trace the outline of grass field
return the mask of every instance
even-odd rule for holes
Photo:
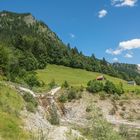
[[[53,80],[55,80],[58,85],[61,85],[66,79],[70,85],[73,86],[86,86],[88,81],[91,80],[96,79],[96,77],[101,75],[100,73],[85,71],[87,70],[75,69],[71,68],[62,66],[54,65],[48,65],[46,69],[42,70],[38,70],[37,73],[38,78],[44,82],[46,84],[50,83]],[[119,84],[121,82],[123,83],[125,91],[126,90],[135,90],[136,88],[140,89],[140,86],[136,86],[128,85],[126,81],[116,78],[107,75],[103,75],[107,78],[106,79],[111,81],[115,83],[115,84]]]
[[[5,85],[0,82],[0,139],[9,140],[19,140],[17,139],[23,140],[27,138],[26,136],[27,136],[25,132],[21,129],[22,122],[20,118],[19,117],[19,113],[23,107],[24,103],[24,102],[21,96],[13,89],[8,86]]]

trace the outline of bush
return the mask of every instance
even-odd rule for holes
[[[118,86],[116,86],[116,92],[119,96],[120,95],[124,93],[123,84],[121,83],[120,82]]]
[[[102,91],[103,91],[103,83],[99,82],[95,80],[91,80],[93,81],[89,81],[87,85],[87,89],[89,92],[96,93]]]
[[[49,83],[49,86],[51,89],[55,87],[56,85],[56,83],[54,79]]]
[[[63,94],[59,96],[58,99],[60,102],[65,103],[67,100],[67,96],[64,94]]]
[[[116,92],[116,88],[113,82],[111,82],[107,80],[104,86],[104,90],[108,93],[110,94],[114,94]]]
[[[34,105],[30,102],[28,103],[27,103],[26,107],[27,111],[34,113],[35,113],[35,109],[36,110]]]
[[[77,98],[76,93],[77,93],[76,89],[72,88],[68,91],[68,100],[70,101]]]
[[[115,93],[119,95],[123,94],[124,92],[123,86],[121,82],[118,86],[114,86],[116,85],[114,83],[110,81],[106,81],[105,85],[104,86],[104,90],[109,94],[115,94]]]
[[[113,129],[112,125],[111,125],[101,116],[100,115],[100,111],[96,110],[98,109],[94,107],[92,113],[92,120],[91,118],[92,124],[91,130],[92,134],[91,132],[92,136],[92,139],[97,140],[123,140],[121,136],[114,130]]]
[[[27,76],[25,80],[25,81],[31,88],[34,87],[39,87],[40,85],[40,83],[37,78],[35,74],[30,74],[32,75],[27,75]]]
[[[25,93],[23,96],[23,98],[26,102],[30,102],[31,103],[36,107],[38,106],[38,101],[37,103],[36,99],[33,97],[34,96],[29,93]]]
[[[60,123],[59,117],[57,113],[57,110],[54,104],[51,106],[50,113],[50,119],[49,120],[52,125],[59,125]]]
[[[69,86],[68,82],[66,81],[64,81],[63,85],[62,83],[62,88],[68,88]]]
[[[37,101],[31,94],[27,93],[26,92],[23,96],[23,99],[27,102],[26,107],[27,110],[31,112],[35,112],[37,105],[38,107],[38,102]]]

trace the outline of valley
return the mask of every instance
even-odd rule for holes
[[[103,57],[99,59],[93,53],[90,55],[86,55],[81,51],[71,45],[70,43],[66,44],[58,37],[56,33],[51,30],[45,22],[38,20],[30,13],[19,13],[7,11],[0,11],[0,140],[139,140],[140,136],[140,74],[138,64],[131,64],[115,62],[108,62],[103,55]],[[120,53],[126,49],[120,49],[115,51]],[[113,49],[107,52],[113,53]],[[74,34],[70,36],[74,39]],[[133,57],[129,55],[125,55],[128,57]]]

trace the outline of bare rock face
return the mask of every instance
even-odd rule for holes
[[[32,25],[36,22],[34,17],[32,15],[28,15],[24,17],[24,21],[25,21],[27,25]]]
[[[140,64],[138,64],[138,70],[140,74]]]
[[[31,113],[26,110],[26,109],[21,112],[21,114],[23,121],[25,125],[26,126],[24,126],[26,130],[36,132],[40,129],[44,131],[45,131],[50,128],[51,128],[51,127],[50,123],[46,120],[46,115],[44,109],[40,106],[39,105],[37,112],[35,113]]]

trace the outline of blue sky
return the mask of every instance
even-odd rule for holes
[[[24,12],[29,12],[33,14],[36,18],[45,22],[52,30],[58,34],[58,35],[66,44],[69,43],[74,47],[75,46],[86,55],[90,55],[93,53],[99,58],[105,57],[109,62],[117,61],[121,62],[130,63],[140,64],[140,0],[0,0],[0,10],[6,10],[23,13]]]

